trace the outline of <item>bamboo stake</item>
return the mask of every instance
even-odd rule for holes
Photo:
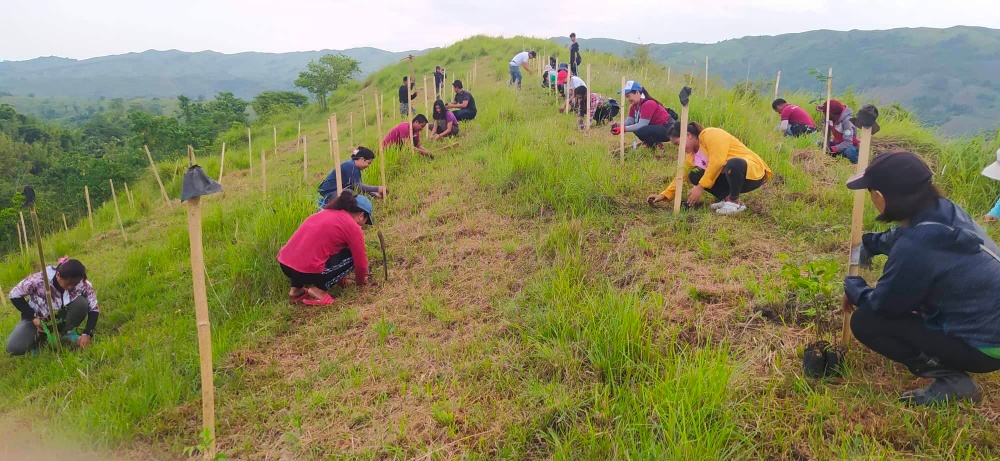
[[[165,202],[168,207],[170,206],[170,202],[169,197],[165,190],[165,188],[158,172],[158,169],[153,161],[151,154],[148,148],[148,146],[144,145],[145,151],[161,193],[161,195]]]
[[[21,228],[23,239],[25,249],[30,251],[30,244],[28,238],[28,234],[24,219],[23,212],[19,212],[20,218]]]
[[[266,172],[266,149],[262,149],[261,158],[261,164],[262,190],[263,194],[266,200],[267,193]]]
[[[774,90],[774,98],[772,99],[778,99],[780,81],[781,75],[781,73],[780,69],[777,73]]]
[[[298,147],[302,138],[301,131],[301,122],[300,120],[298,121],[297,136],[295,146],[296,147]]]
[[[115,189],[113,183],[113,179],[109,178],[109,182],[112,194],[117,220],[119,224],[122,234],[123,238],[127,243],[127,235],[126,235],[121,217]],[[190,145],[188,149],[191,149]]]
[[[429,103],[429,97],[427,87],[427,78],[426,74],[423,78],[423,84],[425,112],[427,114],[432,115]]]
[[[334,158],[334,166],[337,184],[337,191],[338,197],[343,190],[342,173],[340,165],[341,165],[341,159],[339,149],[335,149],[333,152]]]
[[[64,229],[67,233],[68,231],[68,223],[66,218],[65,213],[61,213],[63,222],[64,224]]]
[[[621,104],[620,115],[620,130],[619,134],[620,154],[620,161],[624,163],[625,145],[625,112],[627,112],[625,105],[625,95],[623,92],[622,97],[623,100]],[[620,88],[624,90],[627,80],[624,75],[621,80],[621,84]]]
[[[362,94],[362,99],[363,111],[362,116],[364,124],[365,129],[366,131],[368,127],[367,122],[367,112],[365,102],[365,97],[363,93]]]
[[[3,306],[5,309],[7,305],[6,299],[8,297],[5,295],[4,296],[0,296],[0,306]],[[5,293],[1,286],[0,289],[0,294],[5,294],[6,292]]]
[[[587,87],[586,99],[585,104],[586,102],[585,125],[586,129],[589,130],[591,126],[591,107],[590,86]],[[587,83],[589,84],[592,82],[591,77],[591,63],[588,62],[586,68]]]
[[[249,174],[252,179],[253,173],[252,147],[252,139],[251,128],[248,126],[247,130],[248,134],[248,154]]]
[[[823,147],[822,153],[826,153],[828,151],[829,143],[829,134],[830,122],[829,118],[830,112],[830,104],[832,93],[832,68],[829,67],[827,83],[827,92],[824,124]]]
[[[124,187],[126,195],[127,200],[129,201],[130,207],[133,211],[135,207],[134,204],[134,200],[130,190],[128,186],[127,182],[124,182]]]
[[[383,198],[387,200],[388,198],[388,192],[386,176],[385,151],[383,144],[383,130],[381,116],[377,120],[377,130],[378,136],[377,141],[379,148],[380,169],[382,186],[385,192]],[[381,108],[379,104],[376,109],[377,112],[381,113]],[[376,97],[376,102],[378,105],[378,100]]]
[[[273,137],[274,147],[273,145],[274,155],[276,159],[278,155],[277,148],[278,148],[277,135],[276,127],[277,126],[273,125]]]
[[[93,231],[94,226],[93,221],[91,203],[89,193],[89,187],[85,185],[85,196],[88,214],[88,218],[90,229]]]
[[[669,66],[667,69],[667,80],[666,82],[668,86],[670,84],[671,74],[671,69]]]
[[[863,217],[865,205],[865,190],[860,190],[854,190],[851,229],[851,253],[849,259],[848,276],[857,276],[860,269],[860,246],[862,242],[863,226]],[[872,132],[872,127],[861,127],[859,154],[856,170],[856,174],[863,174],[869,163]],[[844,309],[841,344],[846,348],[850,343],[852,335],[850,324],[852,309]],[[850,304],[845,295],[844,302],[845,308]]]
[[[332,128],[331,129],[333,138],[332,140],[333,152],[335,153],[339,152],[339,133],[336,113],[333,113],[331,119]],[[331,161],[334,161],[336,167],[337,164],[335,160],[336,155],[331,157]]]
[[[748,64],[746,78],[746,89],[747,93],[749,93],[750,87],[750,78],[751,64],[748,59]]]
[[[32,220],[39,261],[42,273],[46,273],[46,268],[40,228],[34,202],[34,192],[27,190],[25,196],[29,195],[27,203]],[[50,280],[48,276],[43,277],[45,292],[45,297],[46,305],[50,320],[52,329],[50,333],[56,337],[52,343],[57,351],[61,348],[57,319],[53,307]],[[22,224],[23,222],[23,213],[21,213]],[[29,186],[24,189],[31,189]],[[28,232],[25,231],[25,237]]]
[[[333,137],[332,124],[332,117],[326,120],[328,131],[328,145],[330,157],[332,160],[334,157]]]
[[[706,56],[705,61],[705,75],[704,79],[705,83],[704,94],[707,99],[708,91],[708,84],[709,60],[708,56]]]
[[[307,142],[307,138],[308,137],[304,138],[302,143],[303,147],[303,182],[308,182],[308,165]]]
[[[220,160],[220,168],[219,177],[218,181],[221,186],[223,178],[224,170],[224,164],[225,158],[226,146],[225,142],[223,142]]]
[[[212,362],[210,321],[208,311],[202,231],[200,197],[195,197],[188,200],[188,221],[193,287],[193,295],[196,312],[202,397],[203,428],[208,431],[209,445],[204,455],[205,459],[214,459],[216,451],[213,369]],[[194,165],[194,152],[189,146],[189,165]]]
[[[179,164],[179,160],[177,161],[175,161],[175,168],[173,172],[173,178],[176,178],[178,174]]]
[[[24,245],[24,238],[22,232],[21,225],[15,221],[15,226],[17,233],[17,240],[21,254],[22,253],[23,255],[26,251]],[[1,299],[4,296],[0,296]]]
[[[675,176],[675,184],[674,205],[673,210],[675,214],[679,213],[682,205],[682,195],[684,180],[687,137],[687,128],[689,117],[689,103],[687,104],[682,104],[682,110],[680,116],[680,133],[678,150],[677,165]]]

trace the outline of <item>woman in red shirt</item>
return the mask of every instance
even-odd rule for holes
[[[623,128],[617,124],[612,124],[612,134],[619,135],[622,130],[634,133],[640,142],[651,148],[663,148],[663,143],[668,141],[667,127],[672,121],[671,115],[665,107],[656,100],[636,81],[628,81],[622,91],[631,106]]]
[[[280,267],[290,281],[289,301],[293,303],[300,302],[311,305],[329,305],[335,302],[329,292],[335,284],[345,285],[347,275],[354,270],[356,283],[360,286],[366,284],[369,268],[365,247],[364,236],[361,225],[372,225],[372,203],[367,197],[354,195],[351,191],[345,189],[337,199],[329,202],[324,209],[306,218],[277,256]]]

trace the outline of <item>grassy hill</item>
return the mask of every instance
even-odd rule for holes
[[[922,122],[938,126],[946,133],[976,133],[982,130],[996,130],[1000,124],[1000,83],[996,77],[1000,71],[1000,56],[996,52],[1000,44],[1000,30],[965,26],[945,29],[909,28],[874,31],[853,30],[846,32],[823,30],[773,36],[745,37],[712,44],[681,43],[648,45],[650,58],[680,73],[693,71],[697,76],[704,72],[705,56],[710,58],[710,74],[729,84],[746,81],[748,68],[751,80],[774,80],[777,71],[782,70],[781,87],[796,91],[825,93],[825,84],[806,73],[811,68],[820,69],[825,77],[827,68],[834,67],[835,87],[839,92],[849,88],[877,97],[882,103],[899,102],[918,113]],[[624,55],[634,55],[636,44],[612,39],[580,39],[582,48]],[[558,43],[567,44],[569,39],[559,37]]]
[[[415,60],[418,76],[447,58],[457,76],[467,73],[478,56],[478,79],[470,85],[480,110],[478,120],[465,124],[459,146],[446,151],[431,143],[436,161],[392,149],[386,155],[390,200],[376,203],[375,220],[387,237],[390,279],[383,283],[374,229],[366,231],[375,284],[363,290],[347,289],[332,308],[292,306],[273,256],[315,205],[314,188],[331,167],[324,114],[311,109],[276,121],[279,145],[273,146],[270,125],[255,125],[252,161],[241,128],[227,134],[225,192],[202,201],[216,373],[219,447],[235,459],[990,459],[1000,456],[994,420],[1000,412],[1000,378],[982,379],[988,399],[981,405],[935,409],[909,408],[894,403],[896,392],[915,384],[908,374],[854,345],[847,378],[830,384],[803,379],[798,357],[805,342],[839,334],[839,275],[845,272],[851,197],[842,184],[853,168],[816,152],[811,139],[785,140],[774,131],[775,117],[763,109],[771,95],[715,86],[692,99],[691,119],[731,131],[764,157],[778,177],[746,198],[750,213],[724,218],[699,208],[677,215],[647,206],[644,199],[673,179],[674,153],[630,150],[622,163],[606,130],[574,131],[575,117],[556,114],[556,102],[530,81],[520,93],[505,86],[507,59],[525,43],[551,54],[558,49],[552,42],[476,37]],[[130,459],[173,459],[198,440],[200,406],[195,324],[192,305],[184,206],[164,207],[151,180],[137,186],[135,210],[123,206],[128,243],[123,242],[111,207],[99,209],[93,233],[85,223],[45,239],[49,259],[67,253],[85,262],[102,301],[102,321],[93,348],[81,353],[0,359],[0,427],[10,427],[11,440],[67,440],[91,450]],[[938,186],[975,216],[989,208],[998,190],[977,171],[991,160],[997,141],[944,142],[901,111],[885,110],[875,149],[915,148],[934,166]],[[334,95],[342,155],[354,144],[376,144],[372,94],[392,93],[405,67],[395,64]],[[613,95],[621,76],[642,73],[624,60],[602,55],[593,60],[592,89]],[[13,255],[0,264],[0,286],[9,287],[31,270],[32,257]],[[644,84],[670,106],[680,87],[652,74]],[[179,196],[180,180],[171,163],[158,166],[172,198]],[[219,170],[218,149],[198,151],[198,162],[213,177]],[[309,169],[303,181],[302,151],[294,146],[298,120],[308,140]],[[267,150],[267,191],[262,191],[259,150]],[[9,331],[17,317],[8,306],[0,330]],[[372,184],[379,179],[378,161],[364,176]],[[879,229],[869,206],[865,229]],[[789,100],[805,104],[807,95],[787,93]],[[387,105],[387,127],[398,112]],[[843,94],[853,106],[865,102]]]
[[[80,60],[51,57],[22,61],[0,61],[0,92],[8,92],[15,96],[58,97],[85,99],[157,97],[173,98],[182,93],[193,98],[199,96],[210,97],[220,92],[233,92],[237,97],[250,98],[265,90],[295,90],[293,82],[309,61],[330,53],[342,53],[361,62],[362,75],[366,75],[410,54],[421,54],[427,51],[390,52],[373,48],[355,48],[344,50],[326,50],[286,53],[265,53],[253,52],[228,54],[206,51],[192,53],[175,50],[161,51],[154,50]]]

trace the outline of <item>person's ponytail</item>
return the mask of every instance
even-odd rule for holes
[[[351,212],[355,212],[359,211],[357,201],[354,193],[349,190],[343,190],[339,196],[335,200],[329,201],[325,207],[328,210],[341,210]]]

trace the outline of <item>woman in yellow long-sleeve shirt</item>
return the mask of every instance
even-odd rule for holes
[[[740,202],[739,195],[758,189],[770,179],[772,172],[765,162],[739,140],[727,132],[719,128],[703,128],[700,124],[692,122],[687,126],[686,157],[686,166],[690,171],[688,177],[691,183],[695,185],[689,192],[687,203],[692,206],[701,199],[702,192],[706,190],[716,197],[717,202],[712,204],[711,208],[720,214],[732,214],[745,211],[746,207]],[[674,198],[676,184],[672,182],[663,192],[649,197],[650,202],[668,201]],[[678,146],[681,134],[680,123],[674,123],[668,129],[668,135],[671,143]]]

